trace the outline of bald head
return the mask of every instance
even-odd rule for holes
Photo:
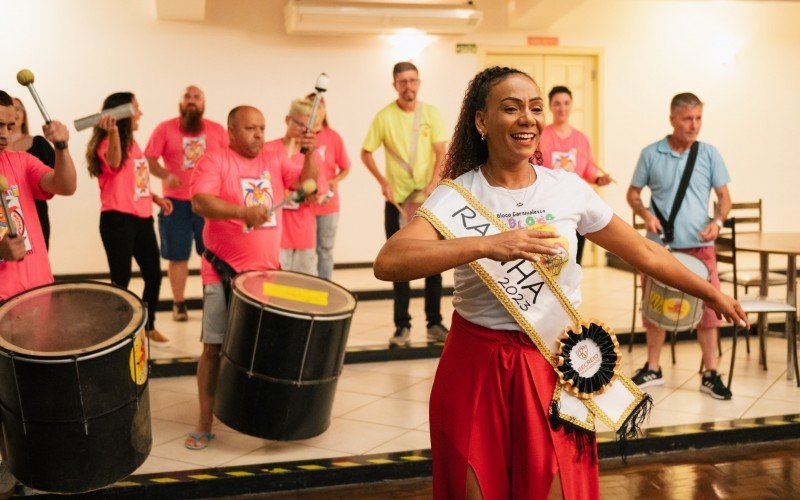
[[[193,109],[201,114],[204,112],[205,106],[205,97],[203,91],[198,87],[191,85],[186,88],[182,96],[180,103],[180,110],[182,115],[187,112],[187,110]]]
[[[247,158],[254,158],[259,154],[264,144],[265,120],[263,115],[256,107],[243,105],[232,109],[228,116],[228,128],[230,147],[239,154]]]

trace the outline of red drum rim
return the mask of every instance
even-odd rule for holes
[[[42,362],[52,361],[56,363],[58,358],[70,357],[70,359],[92,357],[101,351],[106,352],[112,351],[127,344],[129,342],[120,342],[143,329],[146,317],[144,305],[136,295],[129,291],[111,284],[91,281],[69,281],[48,284],[25,291],[12,297],[0,305],[0,354],[5,355],[12,353],[35,357]],[[11,318],[16,308],[25,303],[48,295],[52,296],[56,292],[73,292],[75,291],[96,291],[110,293],[121,299],[121,303],[129,306],[132,312],[130,320],[126,322],[119,332],[98,343],[75,349],[54,350],[50,351],[30,349],[16,344],[7,339],[13,334],[9,330],[24,318]],[[104,316],[110,311],[98,310],[96,319],[101,322]],[[120,344],[111,349],[108,348],[116,344]]]
[[[335,320],[347,318],[353,314],[358,301],[347,289],[331,281],[307,274],[283,270],[244,271],[233,278],[232,285],[233,292],[243,300],[257,307],[283,314],[305,319],[312,318]]]

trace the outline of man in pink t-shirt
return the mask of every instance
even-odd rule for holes
[[[53,278],[42,231],[35,207],[34,199],[48,200],[55,194],[72,195],[76,188],[76,174],[73,161],[66,146],[69,136],[67,129],[62,123],[54,121],[43,127],[45,137],[56,145],[56,162],[53,170],[28,153],[7,150],[10,131],[16,121],[12,98],[5,91],[0,91],[0,174],[7,180],[4,195],[17,236],[12,238],[9,233],[9,225],[2,210],[0,210],[0,276],[0,302],[25,290],[52,282]]]
[[[244,271],[278,269],[282,222],[281,210],[270,214],[270,208],[282,201],[286,186],[299,176],[300,181],[317,178],[317,166],[313,158],[315,138],[313,133],[306,133],[300,144],[310,150],[302,167],[295,166],[284,156],[271,154],[264,149],[265,120],[262,113],[254,107],[238,106],[229,113],[228,122],[229,148],[204,155],[195,168],[191,183],[192,206],[195,212],[206,219],[203,235],[206,248],[201,265],[204,294],[203,321],[201,338],[203,350],[198,363],[198,379],[200,414],[196,430],[184,441],[187,448],[197,450],[205,448],[213,438],[212,430],[214,394],[220,365],[219,358],[227,321],[227,299],[232,275]]]
[[[203,118],[205,107],[205,95],[197,86],[188,86],[179,105],[180,116],[163,122],[154,130],[146,147],[145,152],[151,173],[162,179],[163,196],[172,201],[173,209],[171,214],[160,213],[158,218],[162,257],[169,261],[168,273],[173,295],[173,320],[178,321],[188,321],[184,295],[188,271],[188,264],[193,240],[197,251],[201,256],[205,248],[202,241],[203,218],[192,212],[191,205],[190,184],[193,170],[204,153],[227,148],[228,143],[227,132],[220,124]],[[158,158],[163,158],[165,167],[159,165]]]
[[[35,199],[46,200],[55,194],[72,195],[76,189],[76,171],[67,147],[69,136],[67,128],[61,122],[53,121],[43,127],[44,137],[55,145],[55,167],[53,171],[29,153],[8,150],[10,134],[15,124],[15,113],[12,97],[0,89],[0,172],[2,188],[0,195],[4,197],[11,221],[6,218],[4,210],[0,209],[0,302],[31,288],[52,283],[53,278],[43,234],[35,206]],[[10,495],[16,483],[3,460],[0,464],[0,495],[3,499]],[[5,456],[4,441],[0,439],[0,456]]]

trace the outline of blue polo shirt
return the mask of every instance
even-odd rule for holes
[[[711,145],[700,142],[694,169],[684,198],[674,224],[674,241],[669,245],[673,248],[681,249],[711,246],[714,242],[702,242],[699,238],[699,234],[709,222],[709,197],[712,189],[722,187],[730,182],[730,177],[724,162],[717,149]],[[681,178],[687,164],[689,149],[680,154],[673,151],[668,142],[665,138],[646,147],[642,151],[630,184],[637,188],[649,187],[651,194],[650,212],[654,213],[652,203],[656,204],[664,217],[669,218]],[[658,235],[648,233],[648,238],[660,242]]]

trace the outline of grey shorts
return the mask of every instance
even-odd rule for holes
[[[201,342],[208,344],[222,344],[224,339],[228,318],[228,314],[224,291],[223,287],[221,283],[204,285],[203,310],[201,336]]]

